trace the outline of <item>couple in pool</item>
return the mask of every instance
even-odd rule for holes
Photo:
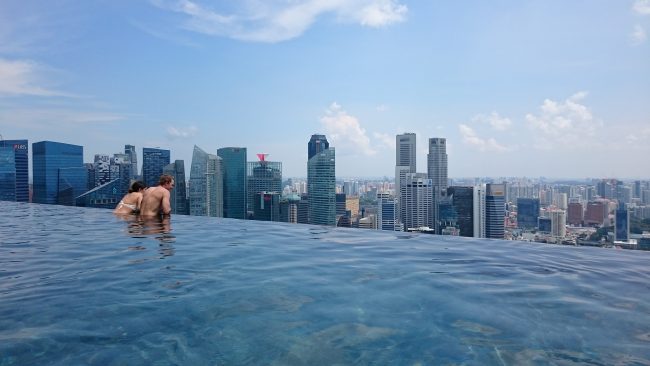
[[[158,186],[147,188],[143,182],[137,181],[132,184],[128,192],[118,204],[114,211],[117,214],[129,214],[138,213],[142,216],[149,216],[168,215],[171,213],[170,192],[174,187],[175,183],[173,177],[169,175],[161,175]]]

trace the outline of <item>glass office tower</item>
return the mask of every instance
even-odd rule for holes
[[[33,158],[33,202],[47,204],[74,204],[74,198],[84,193],[87,187],[87,171],[83,164],[83,146],[49,141],[43,141],[32,144]]]
[[[539,199],[533,198],[517,198],[517,222],[518,228],[525,229],[536,229],[538,225],[538,219],[540,211],[540,203]]]
[[[253,212],[255,205],[255,195],[261,192],[282,192],[282,163],[263,160],[247,163],[247,203],[249,212]]]
[[[240,147],[226,147],[217,150],[217,155],[222,159],[223,173],[223,217],[229,218],[246,219],[247,215],[246,175],[247,161],[247,149]]]
[[[164,167],[163,173],[172,176],[175,182],[175,187],[170,193],[170,202],[172,209],[173,214],[189,215],[189,208],[186,190],[185,168],[183,160],[175,160],[175,162]]]
[[[170,164],[170,151],[156,148],[143,148],[142,179],[145,184],[150,187],[158,185],[159,179],[163,172],[164,167]]]
[[[336,193],[335,170],[335,148],[327,148],[319,152],[316,152],[308,161],[308,177],[307,181],[308,199],[308,217],[311,224],[336,226]],[[325,146],[329,146],[323,135],[313,135],[310,141],[308,154],[311,155],[312,151],[316,151]]]
[[[209,154],[195,145],[193,153],[190,175],[189,196],[189,214],[195,216],[202,216],[223,217],[223,178],[222,173],[221,158],[213,154]]]
[[[21,202],[29,202],[29,184],[28,180],[29,176],[28,169],[28,140],[0,140],[0,149],[6,148],[13,150],[13,162],[15,179],[13,188],[7,188],[12,191],[15,198],[10,200]],[[6,172],[9,170],[9,166],[2,167],[2,163],[0,163],[0,169]],[[8,197],[12,194],[0,192],[0,196],[3,195]],[[9,182],[2,183],[0,180],[0,184],[4,184],[6,188],[10,186]],[[7,158],[10,153],[5,151],[5,158]]]

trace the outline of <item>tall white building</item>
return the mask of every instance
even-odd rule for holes
[[[436,234],[440,232],[439,227],[439,204],[446,195],[448,184],[448,162],[446,150],[446,138],[429,138],[428,145],[427,166],[427,171],[428,177],[432,182],[433,195],[432,200],[433,207],[432,212],[434,216],[433,221],[435,225],[431,227],[436,230]]]
[[[486,214],[486,202],[485,198],[486,192],[486,188],[484,184],[474,186],[473,197],[473,222],[474,226],[473,231],[475,238],[485,238],[486,236],[485,218]]]
[[[197,216],[202,216],[223,217],[223,188],[222,159],[216,155],[207,153],[195,144],[192,159],[190,175],[189,196],[190,215]]]
[[[404,223],[406,218],[406,212],[401,202],[405,187],[407,175],[416,173],[416,135],[413,133],[405,133],[400,135],[396,135],[396,155],[395,178],[395,185],[396,197],[398,197],[398,206],[399,218],[402,223]]]
[[[400,200],[400,204],[405,212],[404,228],[405,230],[425,227],[432,228],[434,223],[432,209],[433,188],[431,180],[424,173],[413,173],[408,175],[407,174],[405,187]]]

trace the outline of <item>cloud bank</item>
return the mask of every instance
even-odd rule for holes
[[[366,134],[366,130],[361,127],[357,118],[350,115],[342,109],[340,105],[335,102],[330,105],[325,114],[320,120],[333,147],[339,147],[344,151],[350,151],[357,154],[368,156],[372,156],[376,154],[376,150],[371,147],[370,140]]]
[[[187,0],[149,0],[157,7],[183,15],[185,20],[182,25],[184,29],[208,35],[227,37],[240,40],[258,42],[279,42],[298,37],[313,25],[319,17],[332,13],[339,21],[371,27],[382,27],[405,20],[409,8],[395,0],[295,0],[291,1],[277,0],[260,1],[244,0],[235,3],[234,9],[215,10],[197,1]]]

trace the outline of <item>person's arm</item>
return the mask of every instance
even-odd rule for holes
[[[163,191],[162,206],[162,213],[165,214],[170,214],[171,212],[170,195],[169,191],[165,191],[164,193]]]
[[[141,192],[138,196],[136,203],[136,210],[140,210],[142,203],[144,195]]]

